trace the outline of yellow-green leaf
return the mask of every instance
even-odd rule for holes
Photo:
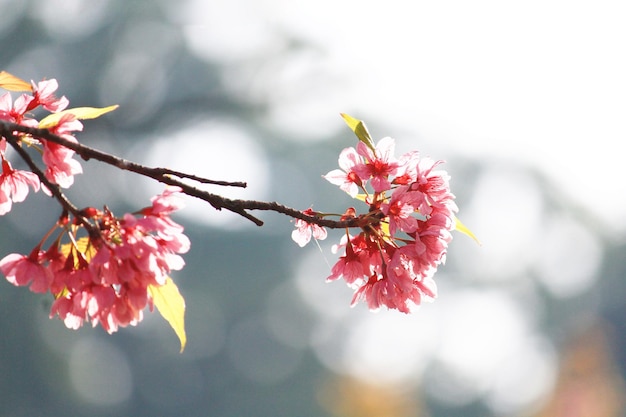
[[[357,194],[354,198],[356,199],[367,203],[367,201],[368,195],[363,193],[359,194]]]
[[[110,112],[113,111],[119,107],[117,104],[103,108],[85,107],[78,107],[51,114],[40,121],[39,128],[45,129],[53,127],[57,125],[63,116],[69,114],[73,115],[77,119],[93,119]]]
[[[91,240],[86,236],[78,239],[75,244],[72,242],[65,244],[61,245],[60,251],[65,257],[69,257],[72,250],[77,251],[84,256],[85,260],[90,261],[97,252],[95,247],[91,244]],[[79,267],[78,258],[75,257],[75,266]]]
[[[90,239],[87,237],[82,237],[75,241],[61,245],[60,250],[61,254],[67,258],[71,256],[73,257],[74,267],[79,269],[80,265],[80,256],[84,257],[85,261],[90,261],[97,252],[95,247],[91,243]],[[65,296],[68,292],[68,290],[65,286],[63,289],[54,295],[55,299]]]
[[[385,239],[386,240],[390,242],[393,242],[393,238],[391,236],[388,222],[381,222],[380,225],[382,235]]]
[[[340,113],[341,116],[355,134],[359,140],[367,146],[373,151],[375,150],[374,144],[372,139],[363,121],[354,118],[344,113]]]
[[[184,320],[185,308],[185,301],[174,282],[169,276],[163,286],[156,286],[150,285],[148,289],[153,301],[159,312],[170,325],[180,340],[181,347],[180,352],[182,353],[186,344],[186,336]]]
[[[5,71],[0,71],[0,88],[11,91],[32,91],[32,85],[26,81],[19,78]]]
[[[455,218],[455,230],[456,230],[468,236],[474,240],[474,241],[480,245],[482,245],[481,243],[475,235],[457,218]]]

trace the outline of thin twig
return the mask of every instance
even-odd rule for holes
[[[234,182],[217,180],[213,180],[186,173],[179,171],[174,170],[167,168],[153,168],[155,173],[161,172],[162,175],[171,175],[176,176],[180,178],[186,178],[195,181],[199,183],[222,186],[226,186],[246,188],[248,183],[239,181]]]

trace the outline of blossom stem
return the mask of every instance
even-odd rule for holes
[[[40,241],[38,245],[38,248],[41,248],[47,239],[53,234],[55,230],[59,227],[58,224],[55,224],[55,225],[51,227],[49,231],[47,232],[46,233]]]

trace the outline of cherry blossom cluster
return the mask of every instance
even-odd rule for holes
[[[5,131],[0,139],[0,215],[8,214],[14,203],[24,201],[31,187],[35,192],[40,189],[56,198],[63,207],[63,214],[54,226],[28,255],[12,253],[0,260],[0,270],[9,282],[17,286],[27,286],[35,293],[51,293],[54,298],[49,317],[59,316],[68,328],[78,329],[86,320],[94,326],[100,324],[109,334],[121,327],[137,324],[143,317],[143,309],[154,306],[153,290],[164,286],[175,287],[168,274],[185,266],[180,254],[189,251],[190,241],[183,233],[183,227],[173,221],[169,216],[183,205],[178,194],[182,190],[178,187],[169,187],[161,194],[152,198],[152,205],[137,212],[117,217],[107,208],[100,210],[89,208],[80,210],[72,205],[61,192],[59,188],[68,188],[74,183],[74,175],[83,172],[80,164],[74,157],[75,151],[58,143],[31,134],[26,130]],[[66,109],[69,103],[66,97],[56,98],[57,81],[53,79],[28,83],[3,71],[0,74],[0,87],[13,91],[26,91],[13,100],[10,91],[0,95],[0,121],[35,131],[46,130],[49,134],[78,145],[72,133],[83,129],[80,118],[93,118],[112,110],[118,106],[99,109],[90,107]],[[14,169],[6,153],[9,143],[29,166],[30,171]],[[18,151],[32,148],[41,155],[41,169],[29,155]],[[166,302],[178,300],[170,295]],[[34,115],[44,116],[39,121]]]
[[[59,316],[68,328],[77,329],[87,320],[94,326],[99,324],[109,333],[115,332],[120,326],[135,325],[142,320],[145,307],[153,308],[150,287],[164,285],[171,270],[180,270],[185,264],[179,254],[187,252],[190,246],[189,240],[183,233],[183,227],[170,218],[171,213],[180,208],[182,203],[178,195],[179,189],[170,186],[161,194],[152,198],[152,205],[132,214],[116,217],[107,209],[99,210],[92,208],[82,209],[83,216],[97,224],[97,231],[79,238],[78,234],[81,228],[64,215],[52,231],[60,230],[59,235],[46,250],[42,249],[43,241],[27,255],[12,253],[0,260],[0,270],[13,285],[20,286],[29,285],[31,291],[39,293],[51,292],[55,299],[51,308],[50,317]],[[62,245],[64,237],[70,242]]]
[[[370,309],[376,310],[383,306],[406,313],[423,301],[435,299],[437,291],[433,276],[438,266],[444,262],[448,244],[452,238],[451,232],[455,226],[455,213],[457,208],[449,186],[449,177],[445,171],[436,169],[442,162],[420,157],[417,151],[408,152],[398,158],[394,157],[395,141],[387,136],[376,145],[360,140],[355,150],[351,147],[343,150],[339,157],[339,167],[323,177],[353,197],[364,201],[369,207],[367,214],[357,215],[354,208],[350,208],[342,215],[341,220],[356,219],[360,229],[360,234],[350,235],[348,228],[339,245],[333,246],[333,252],[344,251],[332,269],[327,281],[332,281],[343,278],[349,286],[355,289],[352,305],[364,300]],[[292,238],[302,247],[313,237],[320,239],[326,238],[326,231],[318,225],[298,219]],[[304,214],[326,216],[308,209]]]

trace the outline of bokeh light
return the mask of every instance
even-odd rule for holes
[[[213,188],[203,187],[208,191],[231,198],[243,198],[253,200],[264,200],[268,194],[270,172],[264,152],[245,128],[232,122],[222,121],[194,123],[187,128],[181,129],[161,138],[154,138],[148,149],[144,149],[144,145],[140,145],[136,150],[138,157],[150,166],[163,166],[183,172],[191,172],[195,175],[213,180],[219,180],[235,182],[248,180],[246,188],[213,186]],[[248,221],[244,220],[238,215],[225,211],[217,212],[209,207],[207,202],[196,199],[188,198],[185,209],[181,211],[180,215],[190,220],[201,222],[217,227],[234,229],[253,225]],[[154,194],[162,185],[151,182],[143,192],[147,198]]]
[[[128,360],[123,352],[108,341],[94,338],[82,338],[72,347],[69,359],[69,375],[73,388],[83,401],[99,406],[105,406],[118,405],[129,399],[133,390],[133,379]]]
[[[106,21],[107,16],[110,9],[110,2],[106,0],[89,1],[89,0],[53,0],[49,1],[35,1],[31,8],[31,13],[34,18],[38,20],[48,33],[60,41],[70,41],[74,39],[84,37],[89,35],[100,28]]]
[[[267,328],[266,324],[260,318],[250,317],[235,325],[231,332],[229,339],[228,353],[233,364],[246,378],[261,384],[274,384],[283,380],[296,371],[302,354],[300,350],[281,343]]]

